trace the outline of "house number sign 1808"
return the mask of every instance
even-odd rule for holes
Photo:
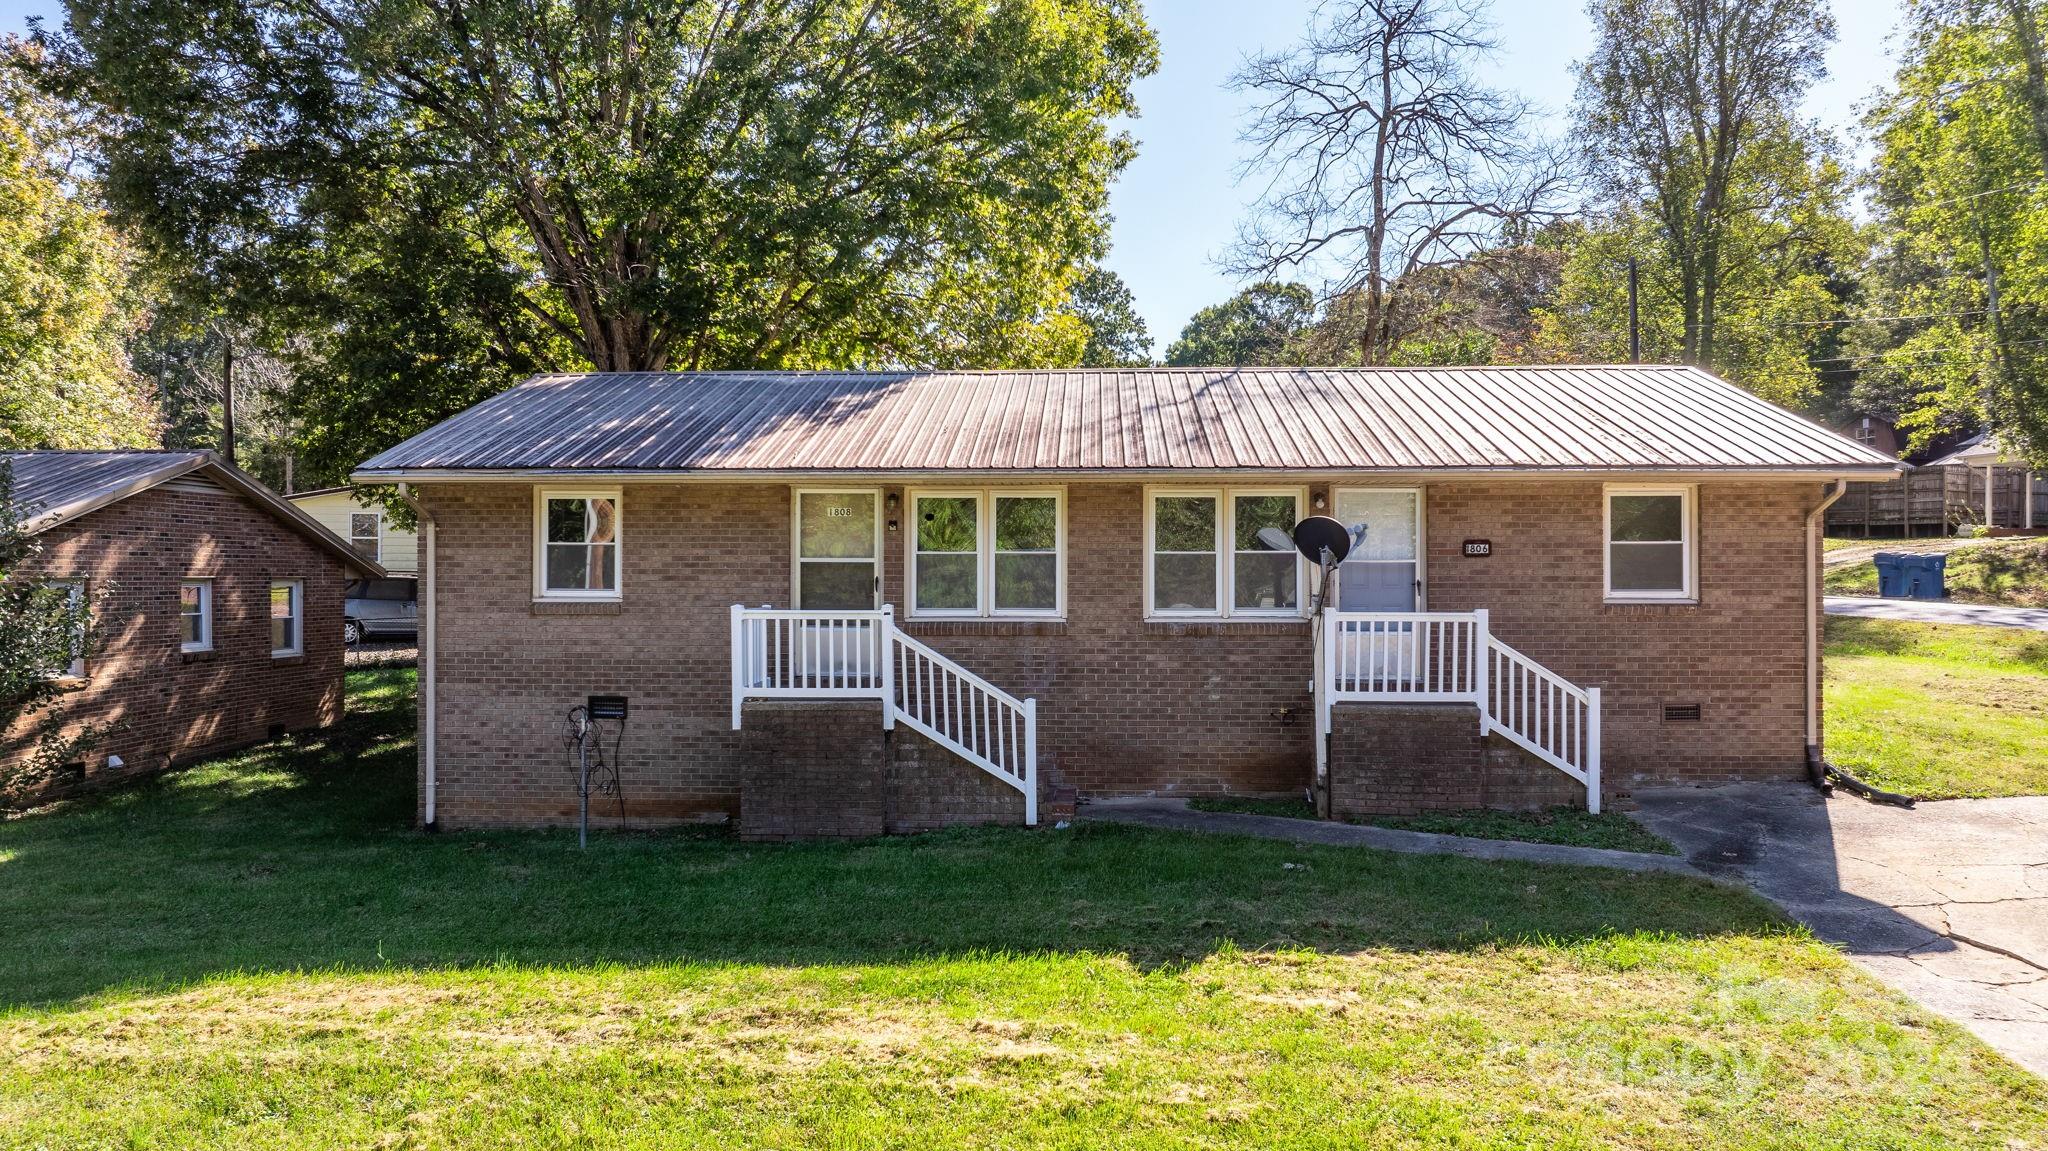
[[[1463,542],[1463,555],[1467,557],[1489,557],[1492,553],[1492,545],[1490,540],[1482,539],[1468,539]]]

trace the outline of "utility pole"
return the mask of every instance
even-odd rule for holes
[[[234,465],[236,461],[235,438],[234,349],[230,340],[224,343],[223,358],[222,389],[223,409],[222,454],[228,464]]]
[[[1641,363],[1641,348],[1639,322],[1639,265],[1636,257],[1631,255],[1628,266],[1628,319],[1629,363]]]

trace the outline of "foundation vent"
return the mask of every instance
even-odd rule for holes
[[[1702,718],[1702,706],[1698,703],[1689,703],[1685,704],[1664,704],[1662,711],[1663,721],[1667,723],[1682,723],[1699,722]]]

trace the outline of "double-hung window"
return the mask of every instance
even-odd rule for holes
[[[1147,611],[1152,617],[1266,618],[1299,616],[1302,602],[1302,566],[1293,547],[1278,548],[1260,537],[1269,528],[1288,535],[1300,517],[1303,493],[1298,489],[1228,488],[1199,490],[1158,489],[1147,492]]]
[[[621,501],[618,489],[539,489],[535,507],[535,594],[538,599],[616,600],[620,594],[620,553]]]
[[[303,584],[298,581],[273,581],[270,585],[269,611],[271,630],[272,657],[296,656],[302,653],[303,601]]]
[[[373,562],[381,562],[381,531],[382,515],[378,511],[350,512],[349,521],[351,547],[359,555]]]
[[[85,658],[87,625],[86,610],[86,585],[80,580],[53,580],[46,585],[52,595],[61,595],[71,626],[67,653],[69,657],[63,666],[52,670],[54,676],[82,680],[86,673]]]
[[[210,650],[213,645],[213,585],[210,579],[186,579],[179,584],[179,634],[181,651],[188,653]]]
[[[1061,493],[1055,490],[982,489],[909,492],[910,524],[908,579],[912,617],[1004,617],[1057,618],[1063,612],[1062,563],[1063,518]]]
[[[1612,601],[1691,601],[1696,599],[1695,520],[1696,489],[1689,485],[1615,486],[1605,489],[1605,594]]]

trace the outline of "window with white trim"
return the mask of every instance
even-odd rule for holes
[[[966,490],[913,490],[907,494],[912,529],[908,549],[907,581],[912,617],[1001,617],[1058,618],[1063,610],[1063,494],[1057,490],[1015,489],[974,489]]]
[[[382,515],[378,512],[350,512],[349,522],[351,547],[359,555],[373,562],[381,562],[381,531]]]
[[[1200,490],[1159,489],[1147,492],[1147,614],[1159,617],[1267,618],[1300,616],[1302,600],[1302,566],[1295,550],[1269,547],[1258,536],[1269,527],[1289,534],[1299,518],[1304,494],[1298,489],[1229,488]]]
[[[53,676],[82,679],[86,676],[85,658],[87,621],[85,612],[86,598],[86,584],[79,580],[50,580],[44,586],[63,593],[67,611],[74,622],[68,648],[70,658],[64,666],[50,671]]]
[[[1605,492],[1605,592],[1609,600],[1688,601],[1696,598],[1694,569],[1695,489],[1690,486],[1609,486]]]
[[[302,653],[303,603],[302,583],[298,581],[273,581],[270,585],[269,613],[271,630],[272,657],[296,656]]]
[[[213,587],[211,579],[188,579],[181,582],[179,588],[179,634],[181,651],[189,653],[210,650],[213,645],[212,611],[213,607]]]
[[[535,506],[535,596],[544,599],[618,599],[620,594],[620,553],[621,499],[618,489],[538,489]]]

